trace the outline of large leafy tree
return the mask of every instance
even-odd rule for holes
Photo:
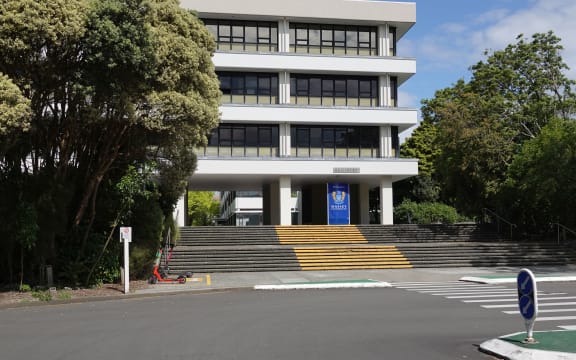
[[[0,132],[2,178],[14,191],[7,208],[26,197],[38,209],[41,241],[45,246],[38,249],[42,255],[38,262],[54,261],[58,246],[65,243],[77,249],[77,259],[81,259],[93,232],[103,230],[94,229],[100,191],[108,191],[101,184],[120,180],[130,165],[140,167],[151,162],[156,164],[166,212],[174,205],[176,194],[183,194],[186,179],[195,168],[194,147],[205,143],[207,134],[218,122],[219,87],[211,60],[215,45],[212,37],[193,13],[180,7],[177,0],[5,0],[0,5],[0,72],[5,74],[0,83],[18,86],[26,99],[20,107],[30,104],[30,112],[18,110],[25,115],[1,121],[19,122],[21,131],[12,137]]]
[[[520,34],[516,43],[508,46],[503,50],[487,53],[487,59],[471,67],[472,75],[470,82],[461,80],[451,87],[437,91],[434,98],[423,101],[422,113],[424,121],[433,123],[437,130],[434,144],[439,152],[434,161],[435,178],[442,186],[441,198],[469,215],[477,214],[484,206],[494,207],[503,213],[508,208],[503,191],[509,167],[525,140],[537,137],[543,127],[554,117],[567,119],[574,116],[576,98],[572,90],[574,83],[565,76],[566,64],[562,61],[560,39],[550,32],[545,34],[534,34],[529,41]]]
[[[509,205],[516,214],[516,218],[528,225],[540,225],[555,222],[559,222],[572,228],[576,227],[576,219],[573,209],[576,202],[576,123],[572,120],[552,119],[541,131],[538,136],[524,143],[520,152],[510,166],[508,184],[511,193],[509,197]]]

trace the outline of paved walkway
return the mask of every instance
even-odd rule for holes
[[[222,291],[236,289],[268,289],[275,290],[286,289],[384,287],[396,282],[418,282],[469,281],[490,284],[515,283],[520,268],[503,267],[491,268],[468,268],[414,269],[336,271],[302,271],[195,274],[184,284],[156,284],[147,289],[137,290],[134,294],[158,294],[180,292],[211,291]],[[512,360],[576,360],[576,331],[572,330],[559,331],[535,332],[534,336],[538,344],[523,344],[525,332],[503,336],[483,342],[480,347],[483,351]],[[538,282],[549,281],[576,281],[576,265],[565,267],[530,267]]]

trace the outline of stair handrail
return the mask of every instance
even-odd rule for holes
[[[556,227],[557,233],[557,243],[561,245],[561,231],[562,233],[562,238],[565,243],[567,239],[566,234],[567,232],[571,234],[576,238],[576,231],[562,224],[558,223],[552,223],[551,225]],[[571,241],[576,241],[576,240],[572,239]]]
[[[482,223],[487,223],[485,219],[495,218],[496,220],[497,232],[501,234],[503,234],[502,228],[501,227],[501,223],[503,223],[508,226],[509,230],[509,239],[512,240],[513,238],[513,229],[517,227],[517,225],[504,218],[492,210],[487,208],[483,208],[482,210],[483,214],[482,219]]]

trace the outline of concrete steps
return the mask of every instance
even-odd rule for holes
[[[550,243],[518,243],[503,241],[502,237],[494,233],[488,228],[471,224],[457,225],[393,225],[321,226],[202,227],[180,228],[181,238],[174,250],[170,266],[172,272],[177,273],[189,271],[199,273],[259,271],[382,269],[441,267],[562,265],[576,262],[576,252]]]

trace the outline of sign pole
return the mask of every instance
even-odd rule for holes
[[[522,269],[517,276],[517,284],[519,307],[520,312],[525,321],[527,336],[523,342],[527,344],[533,344],[537,343],[533,336],[533,330],[535,321],[538,314],[538,305],[536,281],[533,273],[527,269]]]
[[[129,244],[132,239],[132,227],[120,227],[120,241],[123,242],[124,246],[124,293],[127,294],[129,293],[129,278],[130,280],[129,273]]]

